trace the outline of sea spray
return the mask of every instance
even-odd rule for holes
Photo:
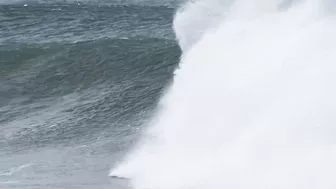
[[[336,90],[334,82],[336,78],[336,36],[336,20],[334,14],[326,9],[327,1],[309,0],[295,2],[285,8],[281,7],[284,1],[274,0],[261,0],[257,1],[239,0],[226,7],[227,14],[222,14],[222,20],[217,20],[205,30],[201,31],[202,35],[193,36],[195,31],[182,29],[175,25],[184,53],[172,84],[161,101],[160,108],[140,143],[120,165],[111,171],[111,175],[118,175],[131,178],[134,188],[141,189],[202,189],[206,188],[217,189],[229,188],[234,189],[336,189],[336,116]],[[191,3],[187,6],[197,6],[208,3],[207,7],[213,6],[214,11],[220,12],[221,6],[216,6],[218,1],[207,0],[200,3]],[[198,18],[202,18],[202,8],[187,8],[184,10],[199,10]],[[183,12],[183,17],[188,18],[188,12]],[[191,11],[190,16],[195,16],[195,12]]]

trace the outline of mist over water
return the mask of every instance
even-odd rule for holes
[[[336,19],[330,1],[318,0],[287,1],[273,0],[261,0],[257,1],[239,0],[232,2],[221,3],[211,0],[201,0],[189,4],[176,15],[174,26],[177,37],[184,52],[173,82],[161,100],[158,110],[142,139],[125,160],[112,170],[111,175],[130,177],[135,188],[176,189],[206,188],[255,189],[336,189],[336,116],[336,92],[334,83],[335,79],[336,61]],[[208,15],[211,6],[214,14]],[[207,6],[206,11],[202,11],[202,6]]]

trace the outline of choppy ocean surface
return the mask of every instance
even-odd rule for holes
[[[92,1],[52,0],[0,0],[0,189],[57,189],[241,189],[336,189],[336,90],[335,86],[336,74],[336,3],[331,0],[197,0],[184,1],[128,0],[124,1],[110,0]]]
[[[170,4],[152,4],[88,2],[69,2],[65,1],[53,2],[36,2],[32,1],[0,2],[0,188],[28,188],[32,189],[61,188],[121,188],[126,186],[108,178],[109,171],[136,139],[144,124],[154,108],[162,91],[172,78],[172,73],[178,62],[180,53],[172,31],[172,21],[175,8]]]

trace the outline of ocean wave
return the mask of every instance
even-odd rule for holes
[[[33,146],[44,146],[50,144],[66,144],[65,141],[70,142],[78,140],[87,140],[91,138],[93,133],[99,133],[112,125],[121,126],[139,118],[137,114],[141,115],[156,103],[158,94],[165,86],[161,83],[171,78],[171,71],[175,66],[181,51],[175,42],[170,40],[148,38],[144,39],[114,39],[84,42],[73,44],[62,44],[56,43],[32,45],[17,45],[1,46],[0,51],[3,55],[0,73],[2,79],[0,89],[1,96],[0,101],[0,108],[1,116],[0,121],[2,129],[0,133],[3,137],[0,141],[4,145],[23,149]],[[91,128],[95,124],[95,129]]]
[[[66,4],[33,4],[29,6],[13,5],[4,5],[0,6],[0,23],[2,27],[0,30],[1,35],[0,44],[25,43],[38,44],[45,43],[74,43],[86,41],[105,39],[136,38],[154,38],[175,39],[171,27],[171,21],[173,12],[173,8],[163,7],[145,7],[137,5],[123,5],[101,6],[86,5]]]
[[[34,4],[66,4],[85,5],[94,5],[105,6],[126,5],[136,5],[147,6],[158,7],[162,6],[169,7],[175,7],[183,1],[181,0],[166,0],[162,1],[154,0],[0,0],[0,5],[11,5],[16,4],[24,6],[28,6]]]

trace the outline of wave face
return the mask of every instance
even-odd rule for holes
[[[335,119],[336,107],[335,71],[336,51],[336,21],[333,9],[334,4],[330,1],[316,0],[295,1],[263,0],[255,1],[241,0],[220,4],[216,1],[206,0],[190,3],[179,12],[175,19],[175,30],[184,50],[174,81],[161,100],[160,107],[142,140],[122,163],[111,171],[111,175],[130,177],[135,188],[176,189],[226,188],[233,189],[329,189],[336,188],[336,138]],[[217,12],[226,9],[225,13],[215,18],[214,22],[199,30],[186,30],[188,23],[196,14],[207,21],[213,19],[200,7],[205,5]],[[197,25],[195,20],[191,25]]]
[[[173,8],[163,5],[147,6],[145,2],[118,4],[113,0],[106,4],[101,1],[67,1],[31,0],[13,1],[8,4],[0,0],[0,189],[68,189],[72,188],[91,189],[104,189],[108,188],[121,189],[127,188],[127,183],[119,180],[108,179],[107,175],[114,164],[138,138],[143,126],[151,116],[165,86],[172,78],[181,53],[172,30]]]

